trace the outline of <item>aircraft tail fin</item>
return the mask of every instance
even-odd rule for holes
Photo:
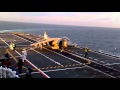
[[[48,37],[47,33],[44,31],[44,39],[47,39]]]

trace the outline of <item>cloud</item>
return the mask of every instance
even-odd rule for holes
[[[68,17],[77,16],[77,12],[33,12],[35,13],[31,12],[24,12],[20,14],[23,16],[34,16],[32,17],[37,16],[67,16]]]
[[[11,21],[17,21],[15,20],[21,17],[21,15],[20,17],[19,12],[0,12],[0,20]]]
[[[102,20],[107,21],[105,20],[109,21],[113,19],[110,18],[99,18],[95,20]]]

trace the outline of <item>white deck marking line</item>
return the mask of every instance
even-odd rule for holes
[[[117,78],[113,76],[103,72],[97,69],[93,68],[89,66],[86,67],[88,67],[99,72],[104,74],[105,75],[109,76],[113,78]]]
[[[104,63],[106,62],[103,61],[98,61]]]
[[[98,59],[94,59],[92,60],[98,61]]]
[[[78,54],[76,51],[75,54]]]
[[[69,70],[73,69],[71,70],[76,69],[83,68],[85,67],[74,67],[72,68],[68,68],[60,69],[50,70],[42,71],[45,72],[50,72],[61,71],[65,70]],[[18,74],[21,75],[25,75],[27,73],[21,73],[23,74]],[[38,73],[40,72],[32,72],[32,74]]]
[[[66,52],[72,55],[82,59],[88,61],[92,61],[88,59],[80,56],[74,54],[66,51],[63,52]]]
[[[47,50],[57,54],[70,60],[77,63],[81,64],[83,64],[79,62],[71,58],[70,58],[58,53],[48,49],[44,47],[42,48],[46,49],[47,49]]]
[[[64,66],[58,62],[57,62],[54,60],[43,54],[33,49],[32,50],[41,55],[45,57],[51,61],[61,66]]]
[[[51,78],[49,76],[39,69],[33,64],[29,61],[26,59],[27,63],[29,64],[34,68],[41,74],[45,77],[47,78]],[[6,42],[5,42],[6,41],[0,38],[3,42],[4,42],[9,46],[10,45]],[[15,50],[16,53],[18,53],[18,55],[22,56],[19,52]]]
[[[116,56],[115,58],[112,54],[111,57],[109,54],[100,52],[95,51],[91,50],[91,52],[103,55],[108,57],[113,58],[120,60],[120,57]],[[118,58],[117,59],[117,57],[118,57]]]
[[[2,42],[3,41],[6,45],[7,44],[9,48],[9,45],[6,41],[5,43],[5,39],[4,41],[2,38],[0,38]]]
[[[111,63],[113,64],[108,63],[103,65],[119,65],[120,63]]]
[[[104,61],[100,61],[97,59],[92,59],[99,62],[100,63],[106,63]]]
[[[78,55],[82,55],[84,54],[80,54]]]
[[[78,67],[68,68],[61,69],[51,70],[42,71],[45,72],[51,72],[64,70],[76,69],[80,68],[84,68],[86,66],[82,67]]]
[[[37,41],[35,40],[29,36],[26,37],[34,41]]]
[[[74,51],[66,49],[66,51],[74,52],[75,53],[79,55],[84,56],[84,55]]]
[[[94,59],[91,57],[89,57],[89,59]]]
[[[7,48],[9,46],[0,46],[0,48]],[[25,46],[30,46],[28,45],[16,45],[20,47]]]
[[[23,36],[32,40],[31,40],[36,41],[32,38],[30,36]],[[27,40],[23,38],[24,40]],[[30,41],[31,43],[34,43]],[[21,36],[20,38],[22,38]],[[16,35],[17,36],[17,35]],[[19,36],[18,37],[19,37]],[[37,41],[36,42],[37,42]]]
[[[9,46],[7,46],[0,46],[0,48],[5,48]]]
[[[13,34],[11,34],[17,37],[22,39],[31,43],[34,43],[28,40],[23,38]]]
[[[96,63],[103,66],[111,69],[111,67],[106,66],[94,61],[90,61]],[[120,72],[119,70],[112,68],[114,70]]]
[[[25,43],[22,41],[18,41],[20,42],[16,42],[16,44]]]
[[[29,36],[26,37],[29,38],[32,40],[35,40]]]

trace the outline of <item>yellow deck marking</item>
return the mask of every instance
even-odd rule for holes
[[[73,65],[68,65],[71,66]]]
[[[55,69],[57,66],[54,66]]]
[[[65,67],[68,67],[68,65],[65,65]]]
[[[59,69],[61,66],[58,66]]]
[[[54,67],[49,67],[52,68]]]
[[[71,65],[74,66],[75,66],[75,64]]]

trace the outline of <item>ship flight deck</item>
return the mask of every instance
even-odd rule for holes
[[[87,58],[84,58],[84,51],[82,47],[68,47],[62,52],[54,51],[48,47],[44,45],[42,50],[35,49],[31,47],[30,48],[30,44],[34,43],[39,40],[43,39],[43,36],[39,36],[30,34],[20,33],[0,33],[0,51],[1,56],[4,56],[5,51],[6,51],[10,54],[11,58],[10,57],[13,68],[14,66],[15,68],[18,61],[18,60],[21,56],[21,53],[23,48],[27,48],[27,53],[28,53],[27,57],[27,61],[24,62],[23,71],[22,69],[22,74],[19,74],[20,79],[21,78],[25,78],[25,73],[28,66],[32,67],[33,69],[32,77],[35,78],[119,78],[120,76],[120,68],[119,63],[120,65],[120,59],[119,57],[106,54],[92,50],[90,50]],[[15,41],[16,45],[17,46],[16,51],[11,51],[9,48],[10,42],[13,42],[11,41]]]

